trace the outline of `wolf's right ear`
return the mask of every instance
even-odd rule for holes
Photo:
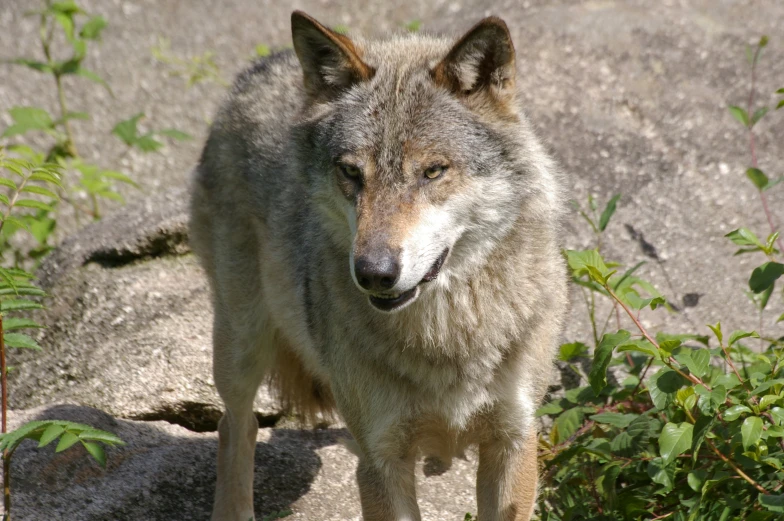
[[[373,77],[375,70],[363,62],[360,53],[350,39],[327,28],[308,15],[300,11],[293,11],[291,18],[293,45],[303,70],[305,87],[310,96],[319,99],[331,99],[360,81],[367,81]]]

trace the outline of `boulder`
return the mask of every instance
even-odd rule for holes
[[[215,487],[215,457],[218,436],[214,433],[196,433],[179,426],[159,421],[148,422],[118,419],[96,409],[70,405],[59,405],[11,412],[11,428],[34,419],[63,419],[87,424],[115,433],[126,445],[106,449],[107,465],[102,469],[80,445],[56,454],[53,445],[38,449],[34,442],[24,441],[13,455],[11,474],[13,519],[20,521],[71,519],[82,521],[116,521],[140,519],[182,521],[208,521]],[[286,428],[261,428],[258,433],[255,457],[256,467],[254,486],[256,519],[275,519],[276,512],[292,520],[360,520],[359,502],[354,477],[356,458],[339,441],[349,435],[344,429],[305,430]],[[441,475],[425,474],[422,463],[417,469],[423,519],[461,521],[466,512],[476,513],[473,486],[475,467],[473,461],[456,460],[451,469]]]
[[[49,326],[40,332],[39,342],[44,352],[13,352],[11,362],[18,369],[11,373],[10,407],[29,408],[54,403],[70,403],[98,408],[116,417],[150,420],[166,420],[196,431],[214,430],[221,413],[221,404],[211,377],[211,339],[212,317],[207,281],[197,261],[187,247],[187,192],[180,190],[149,199],[85,228],[68,239],[45,261],[39,272],[42,286],[51,296],[46,302],[48,309],[40,315],[40,322]],[[281,413],[265,388],[256,401],[256,411],[263,425],[274,423]]]

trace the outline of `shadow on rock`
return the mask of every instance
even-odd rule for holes
[[[12,462],[12,490],[14,520],[77,519],[86,521],[138,519],[179,520],[209,519],[215,485],[216,433],[195,433],[169,423],[120,420],[95,409],[67,404],[12,413],[12,421],[15,426],[30,420],[61,419],[84,423],[115,433],[126,442],[125,446],[107,449],[107,466],[103,470],[79,445],[61,453],[55,453],[53,444],[38,450],[32,442],[24,442],[17,451]],[[255,512],[260,516],[287,509],[308,492],[323,464],[316,451],[349,435],[345,430],[331,429],[312,431],[289,429],[260,429],[255,457]]]

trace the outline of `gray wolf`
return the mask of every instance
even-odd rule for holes
[[[292,14],[293,51],[273,54],[240,75],[215,119],[195,175],[191,207],[191,241],[210,279],[214,308],[214,380],[226,410],[220,422],[214,520],[247,521],[253,517],[253,467],[257,422],[251,409],[255,393],[266,376],[285,403],[311,419],[336,409],[352,434],[358,460],[357,479],[365,521],[413,521],[421,519],[415,496],[415,460],[422,455],[436,456],[446,463],[469,446],[476,446],[478,516],[481,521],[528,520],[533,509],[537,490],[535,411],[546,392],[566,302],[566,273],[557,243],[563,208],[558,169],[541,145],[524,114],[515,85],[515,52],[507,26],[498,18],[485,18],[458,40],[410,33],[377,40],[339,35],[303,13]]]

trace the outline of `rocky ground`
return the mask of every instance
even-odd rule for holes
[[[50,326],[39,339],[46,351],[14,356],[11,388],[12,424],[39,418],[73,419],[115,432],[129,444],[111,450],[105,471],[73,450],[60,454],[25,443],[14,457],[15,520],[207,519],[214,486],[215,426],[221,407],[211,381],[209,341],[211,322],[206,283],[187,245],[185,185],[224,87],[215,81],[186,88],[184,80],[153,59],[150,50],[160,36],[170,39],[172,52],[187,57],[213,50],[227,80],[246,64],[256,45],[288,46],[290,5],[267,0],[87,1],[80,3],[110,21],[102,44],[86,64],[113,85],[113,99],[99,87],[74,81],[66,85],[73,109],[91,111],[92,120],[76,123],[77,140],[87,158],[110,167],[123,150],[108,133],[116,122],[144,110],[150,128],[177,127],[197,138],[150,155],[130,153],[120,163],[144,188],[126,193],[131,205],[78,233],[65,227],[63,244],[42,267],[41,280],[53,296],[43,321]],[[582,203],[590,192],[603,201],[618,192],[624,194],[603,246],[606,256],[630,264],[645,258],[637,232],[659,253],[642,271],[685,311],[644,314],[646,325],[679,333],[722,320],[726,329],[761,326],[756,312],[744,295],[749,270],[761,259],[735,256],[723,234],[743,224],[763,233],[767,226],[755,191],[743,174],[748,161],[747,141],[725,106],[745,103],[749,77],[743,47],[765,33],[771,37],[758,78],[760,103],[773,104],[773,91],[784,85],[784,4],[776,0],[480,1],[327,2],[314,0],[296,5],[327,23],[365,32],[393,30],[413,20],[422,20],[422,30],[460,32],[488,13],[500,15],[509,23],[517,49],[519,78],[530,115],[568,174],[572,197]],[[301,431],[262,392],[255,407],[262,424],[256,456],[257,515],[290,509],[293,519],[358,519],[359,510],[353,478],[354,457],[337,441],[347,433],[336,426],[318,431]],[[456,521],[474,509],[471,456],[440,476],[419,476],[424,519]],[[5,110],[16,105],[56,106],[52,86],[36,74],[0,63],[0,129],[10,122]],[[23,2],[6,2],[0,12],[0,58],[37,55],[37,21],[21,16],[30,6]],[[763,120],[757,128],[760,165],[773,176],[784,174],[780,143],[784,125],[781,112]],[[576,293],[565,339],[589,340],[581,301]],[[569,221],[564,240],[569,247],[588,247],[590,234],[575,213]],[[784,222],[783,190],[772,190],[769,199],[776,221]],[[766,315],[761,327],[770,333],[783,333],[773,322],[782,310]]]

